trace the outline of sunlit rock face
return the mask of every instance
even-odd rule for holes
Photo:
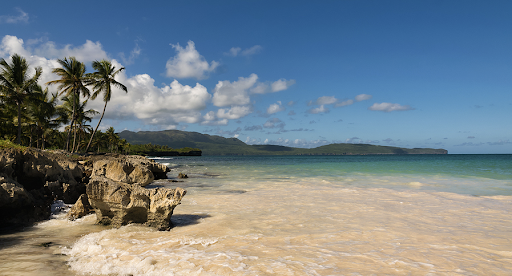
[[[143,187],[154,181],[156,179],[167,178],[166,174],[170,169],[166,166],[141,156],[124,156],[118,158],[101,160],[94,162],[92,170],[92,177],[103,176],[112,180],[129,184],[136,184]]]
[[[165,188],[147,189],[135,184],[129,184],[117,181],[101,176],[96,176],[92,178],[87,186],[87,195],[91,206],[96,212],[98,223],[118,227],[132,223],[139,223],[162,230],[169,230],[172,226],[170,220],[175,207],[180,204],[181,200],[186,193],[186,191],[180,188],[172,189]]]

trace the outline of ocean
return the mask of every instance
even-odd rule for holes
[[[154,158],[170,167],[169,180],[159,180],[147,187],[182,187],[188,191],[181,204],[176,207],[172,220],[175,227],[165,233],[137,225],[129,225],[116,229],[95,225],[95,215],[90,215],[76,221],[66,221],[64,213],[56,213],[53,218],[19,232],[0,234],[0,275],[507,275],[512,275],[512,155],[369,155],[365,156],[217,156]],[[186,173],[189,179],[177,179],[178,173]]]

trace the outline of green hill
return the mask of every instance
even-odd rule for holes
[[[373,154],[447,154],[447,150],[441,149],[418,148],[412,149],[364,144],[347,144],[343,143],[326,145],[311,149],[296,148],[274,145],[248,145],[236,138],[225,138],[220,136],[175,130],[155,131],[147,131],[133,132],[125,130],[118,134],[120,137],[127,140],[131,144],[146,144],[163,145],[175,148],[197,148],[201,149],[203,155],[350,155]]]

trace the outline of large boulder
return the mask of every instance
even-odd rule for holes
[[[163,188],[147,189],[135,184],[133,185],[116,181],[103,176],[93,176],[87,186],[87,194],[90,204],[95,211],[97,216],[97,221],[99,224],[112,225],[116,227],[132,223],[139,223],[162,230],[169,230],[172,226],[170,219],[175,207],[180,204],[182,198],[187,192],[180,188],[173,189]]]
[[[82,194],[76,202],[71,208],[67,215],[67,216],[70,220],[74,220],[94,212],[94,211],[90,205],[87,194]]]
[[[124,156],[122,157],[99,160],[93,163],[91,178],[102,176],[115,181],[130,184],[136,184],[143,187],[148,185],[156,179],[167,178],[166,173],[170,171],[168,167],[153,160],[140,156]]]

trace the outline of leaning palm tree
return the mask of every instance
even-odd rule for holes
[[[54,68],[52,72],[58,75],[60,79],[48,82],[49,85],[57,84],[60,91],[61,91],[59,95],[65,94],[68,96],[73,94],[78,100],[81,94],[85,97],[90,97],[90,92],[86,85],[89,78],[86,75],[86,67],[84,63],[77,61],[75,57],[68,57],[70,58],[59,59],[58,62],[61,66],[61,68]],[[76,123],[76,108],[75,101],[73,101],[73,111],[69,128],[69,130],[66,142],[66,150],[69,151],[69,146],[71,133]]]
[[[38,66],[35,70],[35,74],[31,77],[29,75],[29,66],[25,58],[22,57],[15,53],[11,58],[11,63],[9,63],[3,58],[0,59],[0,94],[4,103],[13,104],[17,106],[18,129],[17,134],[17,143],[21,145],[21,125],[22,127],[21,119],[22,115],[21,112],[27,96],[30,95],[32,90],[37,83],[37,81],[42,73],[42,68]]]
[[[105,102],[102,114],[95,129],[93,131],[88,144],[85,150],[87,152],[90,146],[96,132],[100,124],[105,113],[106,108],[107,104],[110,100],[112,95],[112,86],[116,87],[123,90],[123,91],[128,92],[127,87],[115,80],[116,75],[126,68],[122,67],[120,69],[116,70],[115,66],[112,65],[110,61],[104,60],[99,61],[93,61],[92,66],[97,71],[89,75],[91,79],[90,83],[93,87],[94,92],[91,98],[94,100],[100,93],[103,93],[103,101]]]

